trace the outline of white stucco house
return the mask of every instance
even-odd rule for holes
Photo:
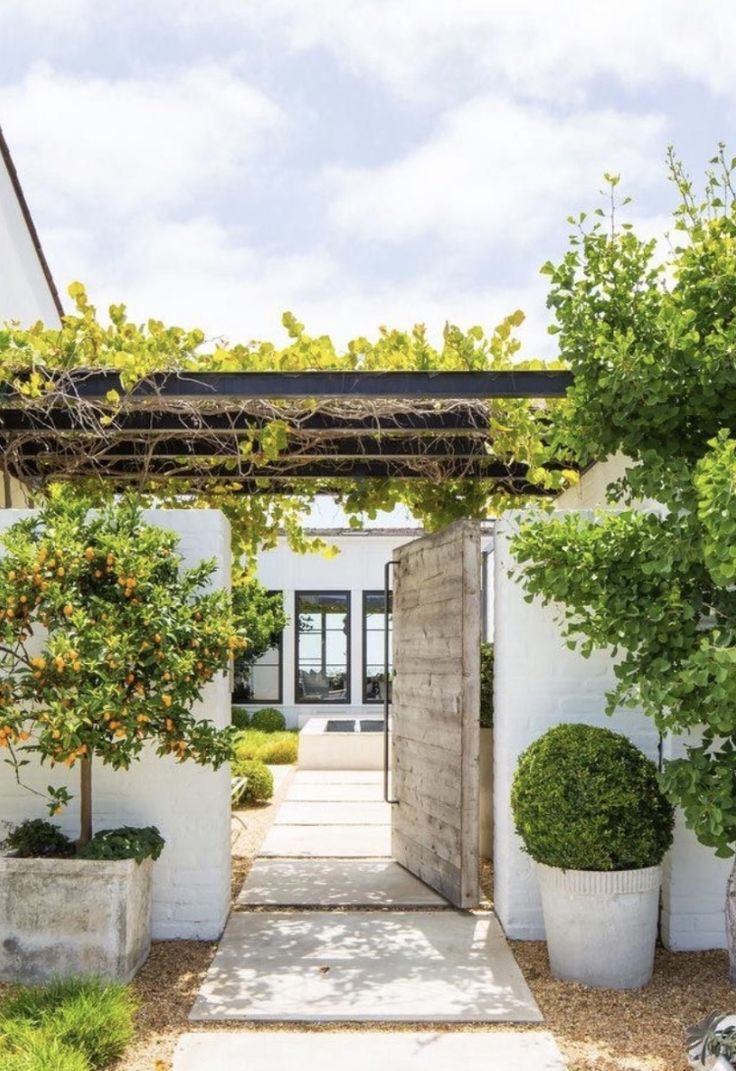
[[[401,526],[387,526],[355,530],[347,528],[310,529],[309,534],[321,538],[340,552],[330,559],[317,554],[298,554],[289,549],[283,537],[274,550],[263,552],[258,559],[257,577],[269,590],[282,593],[288,621],[279,645],[271,649],[245,674],[237,674],[233,702],[253,710],[269,705],[283,711],[289,726],[301,728],[311,716],[380,715],[384,701],[385,569],[397,548],[422,535],[422,529],[406,523]],[[492,597],[487,585],[484,599],[486,634],[492,629]],[[491,553],[492,525],[487,525],[481,544],[484,555]],[[484,569],[484,576],[492,575],[492,570]],[[388,621],[390,641],[390,604]],[[389,689],[391,667],[389,654]]]

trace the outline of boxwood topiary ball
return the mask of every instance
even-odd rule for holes
[[[674,810],[659,788],[656,766],[624,736],[606,729],[582,724],[561,724],[551,729],[527,748],[520,758],[513,781],[511,801],[516,828],[529,855],[537,862],[564,869],[605,871],[633,869],[659,865],[673,838]]]
[[[274,708],[262,708],[253,713],[250,723],[250,727],[267,732],[275,732],[284,730],[286,723],[285,718],[282,712]]]

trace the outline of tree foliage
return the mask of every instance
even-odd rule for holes
[[[711,163],[702,197],[671,153],[668,166],[678,199],[669,248],[638,236],[630,223],[619,223],[615,176],[610,179],[611,199],[599,218],[577,217],[570,247],[559,263],[546,265],[561,354],[575,373],[575,385],[557,428],[557,440],[585,461],[621,452],[632,461],[624,477],[608,490],[621,512],[599,516],[593,525],[577,515],[524,523],[513,547],[527,592],[560,604],[568,642],[584,652],[611,645],[618,654],[616,688],[608,698],[609,712],[620,704],[641,707],[664,733],[686,734],[686,756],[666,762],[662,781],[672,800],[682,805],[688,825],[721,856],[731,855],[736,845],[736,419],[736,207],[733,182],[736,159],[728,160],[722,147]],[[632,507],[643,501],[659,505],[648,513]]]
[[[215,565],[210,560],[190,569],[183,568],[176,534],[146,523],[137,502],[128,501],[91,513],[87,500],[53,499],[37,513],[12,525],[0,539],[4,552],[0,562],[0,747],[20,778],[32,754],[51,766],[79,767],[95,758],[115,769],[127,769],[150,742],[160,756],[217,766],[230,758],[230,734],[191,712],[207,681],[227,668],[231,657],[247,643],[237,625],[228,591],[207,589]],[[49,785],[50,809],[53,814],[71,799],[66,787]]]

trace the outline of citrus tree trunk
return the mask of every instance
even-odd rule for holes
[[[725,917],[726,921],[726,936],[729,955],[729,979],[732,983],[736,983],[736,856],[727,884]]]
[[[78,842],[80,849],[88,844],[92,835],[92,764],[91,757],[83,757],[80,766],[80,836]]]

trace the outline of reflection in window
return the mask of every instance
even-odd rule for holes
[[[280,638],[278,643],[263,654],[252,665],[248,665],[245,659],[236,658],[234,665],[234,685],[232,701],[236,704],[243,703],[282,702],[282,643]]]
[[[296,701],[304,703],[349,702],[349,630],[350,592],[296,592],[297,643],[296,660]]]
[[[363,699],[364,703],[383,702],[385,697],[385,653],[384,646],[386,621],[384,610],[384,592],[363,592],[363,626],[364,630],[363,661]],[[389,593],[389,654],[388,697],[390,701],[392,658],[391,592]]]

